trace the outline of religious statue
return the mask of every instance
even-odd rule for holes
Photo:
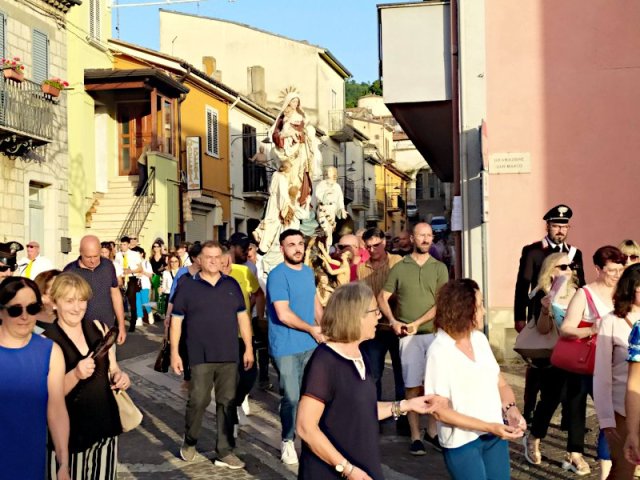
[[[320,242],[318,242],[318,247],[320,251],[318,255],[322,262],[323,267],[326,273],[336,278],[336,282],[338,286],[348,284],[351,280],[351,266],[350,262],[354,255],[350,251],[346,250],[340,254],[340,261],[331,258],[328,253],[324,245]]]
[[[315,129],[309,124],[304,111],[301,106],[299,94],[295,92],[290,92],[286,95],[281,109],[271,130],[271,136],[274,146],[271,152],[272,157],[279,163],[286,160],[292,163],[289,173],[289,181],[292,186],[297,186],[300,190],[300,195],[298,201],[300,205],[305,204],[312,191],[312,180],[314,165],[319,160],[314,158],[319,154],[317,148],[317,141],[315,137]]]
[[[336,225],[336,218],[343,219],[347,217],[347,212],[345,208],[343,192],[340,186],[337,182],[337,169],[329,166],[326,170],[326,178],[320,182],[316,188],[315,194],[316,216],[319,224],[326,236],[326,248],[328,249],[332,243],[333,235]]]
[[[329,285],[329,279],[327,273],[321,272],[318,277],[318,282],[316,292],[316,296],[320,304],[323,308],[327,306],[328,301],[331,295],[334,291],[334,288]]]

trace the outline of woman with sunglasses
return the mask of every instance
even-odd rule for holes
[[[626,239],[621,242],[618,247],[622,253],[626,256],[626,260],[625,265],[627,267],[640,262],[640,245],[632,239]]]
[[[58,480],[69,480],[68,442],[69,438],[69,419],[64,399],[64,382],[65,361],[61,349],[50,340],[32,333],[36,322],[36,317],[42,307],[41,297],[35,282],[23,277],[13,277],[4,280],[0,286],[0,385],[6,388],[0,388],[0,464],[3,478],[40,479],[45,477],[46,465],[47,423],[54,447],[57,476]]]
[[[608,478],[620,480],[633,480],[635,465],[624,459],[624,444],[627,434],[625,404],[629,366],[627,362],[629,350],[637,346],[639,327],[633,327],[635,335],[631,334],[633,326],[640,318],[640,265],[633,265],[626,268],[617,285],[614,296],[614,311],[602,319],[598,335],[593,383],[594,402],[599,424],[608,441],[612,462],[611,472]]]
[[[117,437],[122,431],[118,409],[112,389],[126,390],[130,385],[129,377],[119,369],[115,359],[115,347],[103,355],[94,355],[106,332],[106,328],[97,320],[84,319],[88,300],[92,295],[91,287],[83,278],[73,273],[64,273],[56,277],[50,294],[58,313],[58,320],[44,333],[61,347],[66,360],[66,373],[64,381],[64,390],[70,421],[70,434],[69,441],[71,478],[75,479],[92,478],[115,480],[117,475]],[[48,463],[52,462],[51,451]]]
[[[578,276],[566,253],[553,253],[546,257],[541,266],[537,287],[538,295],[545,295],[541,300],[541,310],[539,318],[535,321],[535,327],[541,335],[551,334],[553,330],[557,332],[565,317],[568,305],[578,288]],[[532,360],[532,367],[539,369],[540,383],[540,400],[536,406],[530,430],[523,440],[525,457],[528,462],[538,466],[541,462],[540,443],[546,436],[552,418],[561,401],[566,379],[566,372],[551,365],[549,358]],[[572,443],[570,434],[567,445],[568,452]]]
[[[565,319],[560,328],[560,335],[569,338],[588,338],[598,333],[602,319],[614,310],[613,297],[618,282],[624,270],[625,257],[619,249],[613,246],[605,246],[598,249],[593,256],[597,278],[577,291],[569,305]],[[582,456],[584,449],[584,440],[586,417],[586,404],[588,395],[593,395],[593,375],[584,375],[567,372],[567,386],[566,399],[570,444],[562,466],[566,470],[570,470],[579,475],[590,474],[590,467]],[[598,440],[598,455],[601,465],[601,478],[606,478],[611,467],[611,463],[606,438],[601,430]]]

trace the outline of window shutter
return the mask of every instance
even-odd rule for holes
[[[48,54],[48,39],[45,34],[36,30],[33,30],[32,52],[33,60],[33,69],[32,80],[37,83],[41,83],[49,77],[48,62],[49,59]]]
[[[6,18],[4,14],[0,12],[0,56],[1,58],[5,58],[6,53],[5,52],[5,36],[6,22]]]
[[[255,155],[257,151],[256,146],[256,129],[250,125],[243,124],[243,159],[251,158]]]
[[[100,0],[90,0],[89,7],[90,8],[89,15],[89,25],[90,37],[96,40],[100,40],[101,33],[100,10]]]
[[[218,116],[218,112],[211,107],[207,107],[206,112],[207,145],[207,154],[215,157],[219,157],[219,147]]]

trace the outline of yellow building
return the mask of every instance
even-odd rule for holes
[[[111,32],[111,11],[106,0],[87,0],[68,12],[67,58],[74,59],[67,64],[67,79],[71,88],[65,92],[67,99],[69,166],[69,233],[74,245],[73,251],[77,253],[77,244],[82,235],[86,234],[87,220],[91,217],[90,212],[95,209],[100,199],[109,189],[108,181],[112,174],[108,160],[116,154],[115,147],[116,127],[115,123],[109,121],[107,109],[98,103],[84,88],[84,69],[112,67],[112,58],[105,43]]]
[[[408,175],[400,171],[390,163],[384,163],[375,166],[376,186],[376,210],[379,212],[384,212],[382,218],[378,223],[378,227],[391,234],[391,236],[397,236],[402,230],[406,228],[406,203],[408,183],[411,179]]]

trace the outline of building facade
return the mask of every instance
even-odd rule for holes
[[[67,92],[62,91],[58,97],[42,92],[42,83],[53,78],[65,79],[67,75],[67,16],[70,9],[77,8],[78,0],[48,1],[37,0],[33,2],[3,2],[0,6],[0,53],[9,63],[3,63],[0,81],[0,187],[0,226],[2,241],[17,241],[25,245],[32,239],[41,244],[41,254],[49,258],[58,266],[65,263],[71,250],[68,224],[69,212],[68,192],[70,183],[84,180],[69,169],[67,130]]]

